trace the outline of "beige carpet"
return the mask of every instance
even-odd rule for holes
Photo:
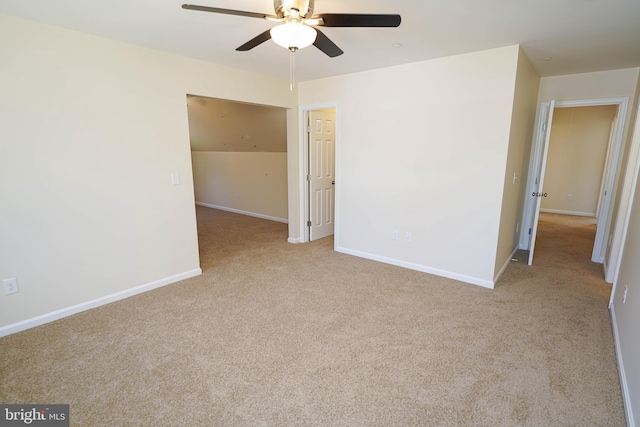
[[[99,426],[624,426],[625,422],[607,303],[611,287],[602,280],[602,267],[588,261],[596,227],[585,220],[572,222],[556,215],[543,215],[534,267],[524,265],[525,253],[518,253],[519,262],[512,262],[494,291],[483,288],[333,252],[331,238],[300,245],[287,244],[287,225],[200,207],[198,215],[203,275],[43,326],[0,339],[0,403],[70,403],[72,425]]]

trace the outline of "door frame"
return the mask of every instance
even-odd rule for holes
[[[596,213],[596,218],[600,218],[600,213],[602,209],[602,204],[606,182],[606,177],[608,174],[609,161],[611,157],[614,144],[615,132],[618,126],[618,117],[616,116],[613,120],[611,124],[609,137],[605,159],[603,175],[602,174],[597,204]]]
[[[620,240],[615,249],[619,251],[616,255],[616,260],[615,267],[612,273],[613,277],[613,284],[608,307],[611,309],[618,282],[618,277],[622,260],[622,253],[625,243],[632,209],[633,201],[636,195],[638,179],[640,172],[640,133],[638,130],[640,127],[640,100],[638,100],[635,118],[631,118],[633,125],[633,132],[630,131],[630,146],[628,152],[627,167],[625,173],[620,200],[620,205],[618,211],[617,223],[620,230]],[[612,253],[614,248],[612,244]]]
[[[519,249],[524,250],[529,250],[530,246],[530,238],[531,232],[535,218],[535,214],[534,210],[536,205],[534,196],[528,196],[535,191],[536,181],[536,175],[540,165],[542,154],[542,148],[546,136],[545,133],[546,129],[544,125],[549,114],[550,102],[543,102],[540,106],[534,142],[531,147],[528,176],[524,204],[522,223],[520,234],[520,242]]]
[[[592,261],[604,264],[606,281],[612,283],[614,278],[604,262],[608,242],[605,237],[606,231],[610,229],[613,218],[613,207],[612,200],[615,200],[619,179],[625,179],[625,186],[627,185],[626,178],[620,176],[621,165],[620,161],[625,146],[623,138],[629,100],[628,96],[627,97],[609,98],[565,101],[556,101],[554,108],[583,107],[609,105],[618,105],[618,111],[614,138],[606,174],[604,178],[606,183],[600,190],[602,195],[606,192],[606,197],[602,197],[602,202],[592,256]],[[544,139],[543,127],[551,101],[540,103],[540,111],[537,122],[536,135],[531,151],[529,174],[527,184],[527,194],[531,192],[535,182],[536,169],[539,155]],[[529,250],[528,233],[524,231],[532,227],[534,214],[533,197],[526,197],[523,213],[523,225],[520,238],[520,249]],[[621,249],[620,245],[622,237],[624,218],[620,218],[623,211],[619,210],[611,245],[611,255],[608,260],[609,265],[617,265]],[[629,201],[621,198],[619,208],[625,208]]]
[[[309,205],[310,201],[309,188],[307,183],[308,167],[309,163],[308,136],[306,120],[311,111],[331,109],[335,110],[335,127],[334,131],[335,145],[335,157],[334,161],[335,171],[335,182],[334,225],[334,248],[337,247],[339,235],[339,210],[340,178],[340,108],[338,103],[323,103],[321,104],[312,104],[299,107],[299,119],[298,117],[299,129],[299,199],[300,203],[298,207],[299,217],[301,218],[299,232],[301,238],[301,242],[310,242],[310,237],[309,228],[307,224],[309,220]]]

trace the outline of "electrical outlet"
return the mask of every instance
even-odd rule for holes
[[[15,278],[11,278],[7,279],[4,279],[3,282],[4,294],[7,295],[13,294],[18,292],[18,288],[17,279]]]
[[[625,286],[625,290],[624,291],[622,300],[623,304],[627,302],[626,301],[628,290],[628,286]]]
[[[392,233],[392,240],[398,240],[398,234],[399,236],[398,230],[393,230]]]
[[[572,201],[572,194],[567,194],[566,199],[568,201]]]
[[[410,242],[412,238],[411,233],[407,232],[406,231],[405,237],[405,241]]]

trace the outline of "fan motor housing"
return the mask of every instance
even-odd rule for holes
[[[274,8],[276,15],[280,18],[284,18],[290,16],[292,9],[297,9],[299,12],[299,16],[309,18],[313,15],[314,0],[274,0]]]

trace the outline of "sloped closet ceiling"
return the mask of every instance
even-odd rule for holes
[[[286,109],[282,108],[250,104],[192,95],[187,95],[187,102],[189,117],[189,130],[191,147],[192,151],[260,152],[287,152],[286,122]]]

